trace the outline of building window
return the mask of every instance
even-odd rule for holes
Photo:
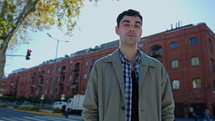
[[[210,66],[211,64],[211,71],[214,72],[215,72],[215,67],[214,60],[213,59],[209,60],[211,61],[210,64],[211,62]]]
[[[200,65],[199,58],[200,57],[192,57],[191,60],[191,66],[199,66]]]
[[[190,41],[190,45],[197,45],[198,43],[198,39],[196,38],[191,38]]]
[[[72,80],[72,76],[69,76],[69,81],[71,81]]]
[[[151,48],[150,56],[154,57],[158,57],[162,56],[162,47],[160,45],[156,45]]]
[[[88,66],[88,62],[86,61],[84,65],[87,66]]]
[[[174,49],[178,48],[178,46],[177,42],[173,42],[171,43],[170,44],[170,49]]]
[[[84,73],[84,79],[87,79],[87,75],[88,74]]]
[[[173,69],[174,69],[179,67],[179,61],[177,60],[172,60],[171,63]]]
[[[194,79],[192,82],[193,89],[198,89],[202,87],[201,83],[201,79]]]
[[[172,89],[180,89],[180,81],[178,80],[173,80],[172,83]]]

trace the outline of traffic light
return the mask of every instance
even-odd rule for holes
[[[27,52],[26,56],[26,60],[30,60],[30,58],[32,50],[28,49]]]

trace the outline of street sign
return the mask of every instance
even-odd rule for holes
[[[64,100],[65,99],[65,95],[63,93],[61,96],[61,100]]]
[[[44,100],[44,95],[41,95],[41,98],[39,99]]]

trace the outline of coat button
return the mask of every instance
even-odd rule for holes
[[[122,106],[121,109],[124,110],[125,110],[125,106]]]

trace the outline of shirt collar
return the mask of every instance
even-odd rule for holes
[[[120,58],[122,63],[130,63],[126,56],[119,50],[120,54]],[[141,60],[140,54],[139,50],[137,51],[138,53],[135,59],[135,63],[136,63],[140,64]]]

